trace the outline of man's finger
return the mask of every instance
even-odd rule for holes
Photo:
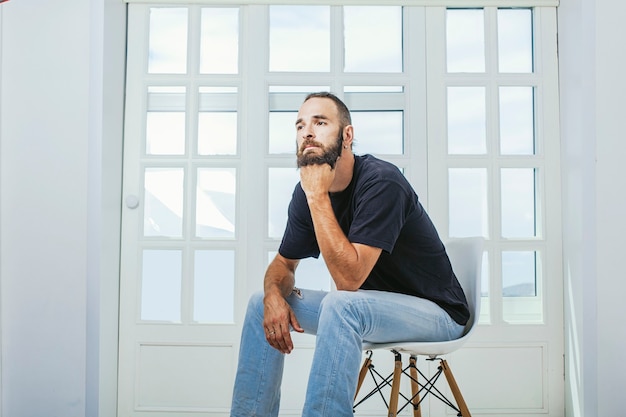
[[[292,328],[296,331],[303,334],[304,330],[300,325],[295,315],[296,314],[291,313],[290,318],[290,323]]]

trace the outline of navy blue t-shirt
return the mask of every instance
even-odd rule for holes
[[[388,291],[412,295],[428,299],[438,304],[458,323],[464,325],[470,316],[464,293],[453,271],[444,246],[431,220],[419,201],[414,190],[396,166],[369,155],[355,156],[354,174],[350,184],[344,191],[330,194],[333,210],[340,226],[350,242],[363,244],[383,249],[381,255],[361,288]],[[308,257],[319,257],[320,251],[316,238],[310,212],[303,189],[299,182],[294,190],[288,211],[288,222],[279,250],[281,255],[289,259],[302,259]]]

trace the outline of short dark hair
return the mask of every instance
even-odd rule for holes
[[[341,129],[345,128],[344,127],[352,124],[351,119],[350,111],[342,100],[332,93],[328,92],[315,92],[307,95],[304,102],[312,98],[327,98],[333,100],[337,108],[341,125]]]

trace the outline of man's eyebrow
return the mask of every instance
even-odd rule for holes
[[[312,119],[317,120],[328,120],[330,119],[326,116],[322,114],[318,114],[320,115],[315,115],[311,117]],[[298,118],[295,123],[295,125],[296,125],[300,124],[303,120],[303,118]]]

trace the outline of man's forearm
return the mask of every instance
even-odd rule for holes
[[[287,297],[292,291],[295,285],[295,278],[294,271],[286,264],[277,257],[270,263],[267,269],[264,280],[264,291],[266,295],[277,292],[284,297]]]
[[[338,289],[347,289],[352,290],[357,289],[361,285],[365,278],[360,270],[359,263],[359,255],[354,246],[348,239],[341,228],[334,214],[330,200],[327,194],[318,197],[309,199],[309,205],[313,221],[316,236],[319,247],[332,277]]]

